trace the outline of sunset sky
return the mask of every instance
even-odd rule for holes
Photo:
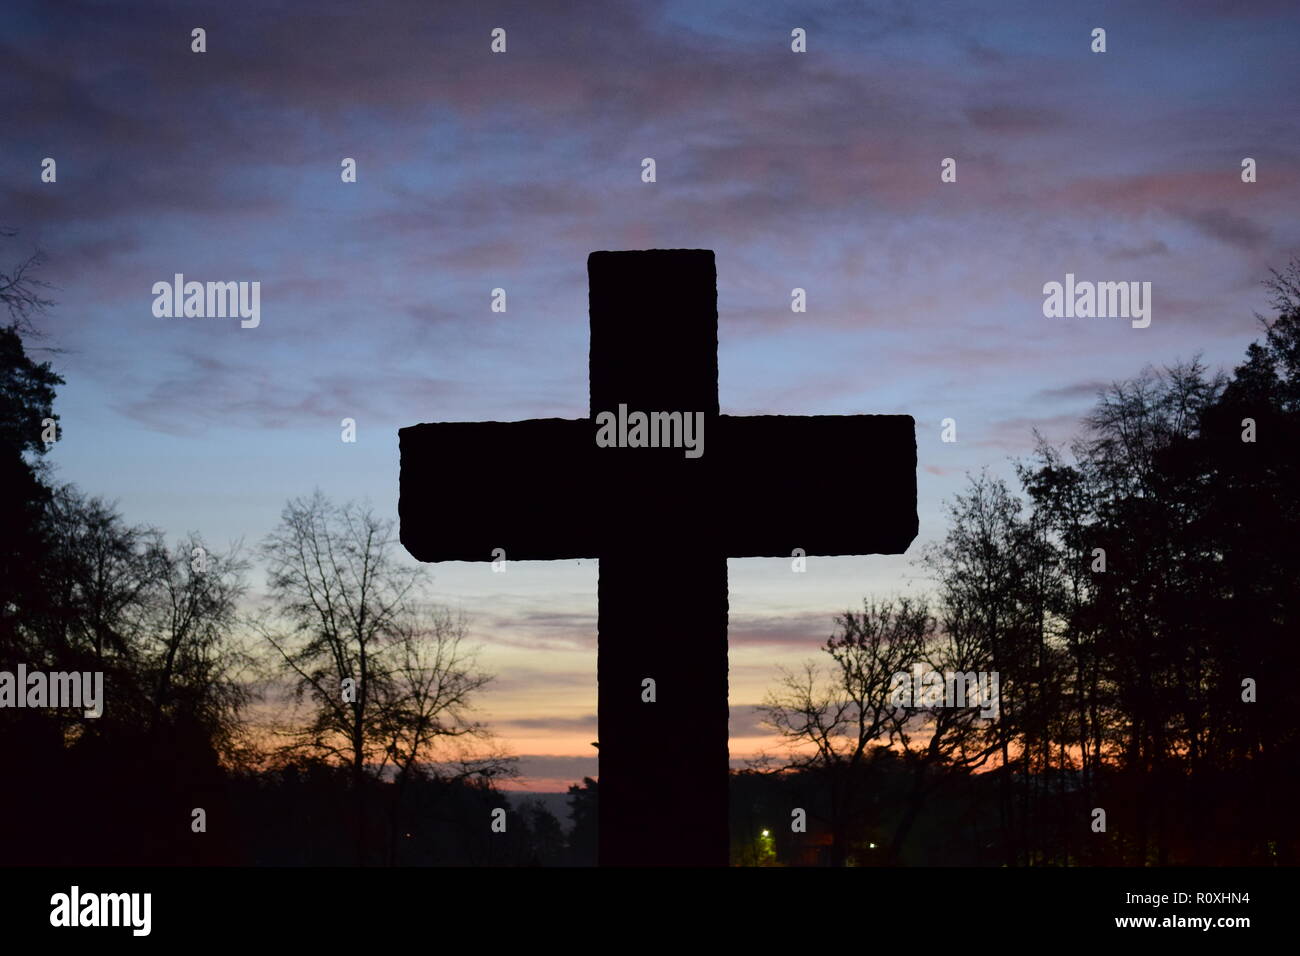
[[[0,224],[21,231],[3,250],[12,259],[42,247],[56,306],[43,321],[66,383],[57,403],[65,435],[50,454],[59,478],[117,502],[126,519],[212,542],[256,544],[275,524],[286,499],[320,490],[397,518],[398,428],[424,421],[509,420],[587,415],[587,254],[598,249],[707,248],[717,253],[721,411],[728,414],[910,413],[918,423],[920,536],[908,555],[809,559],[807,573],[792,574],[789,560],[730,561],[732,763],[773,745],[753,714],[778,670],[815,656],[837,613],[871,597],[926,589],[914,557],[943,531],[942,504],[981,466],[1004,476],[1040,433],[1064,442],[1105,383],[1200,352],[1212,367],[1237,363],[1268,307],[1261,281],[1300,251],[1300,72],[1294,67],[1300,8],[1293,0],[1072,3],[568,3],[384,3],[58,4],[11,0],[2,13]],[[596,563],[588,561],[431,565],[436,599],[465,610],[494,680],[480,712],[522,761],[524,787],[553,791],[596,771]],[[261,281],[261,322],[153,316],[151,286],[178,273],[200,281]],[[1043,317],[1043,284],[1077,279],[1152,283],[1152,323]],[[845,521],[871,522],[844,475]],[[489,52],[492,28],[507,30],[507,53]],[[357,159],[358,182],[340,182],[342,158]],[[357,420],[357,443],[340,441],[340,419]],[[1241,182],[1242,158],[1258,161],[1258,183]],[[1092,28],[1106,28],[1107,53],[1090,52]],[[791,313],[792,288],[807,289],[807,313]],[[190,52],[192,28],[207,30],[207,53]],[[40,182],[42,158],[57,160],[57,183]],[[958,442],[940,442],[940,421],[955,418]],[[806,29],[808,53],[790,52],[793,28]],[[939,181],[943,158],[957,159],[957,182]],[[657,183],[641,182],[642,158],[656,159]],[[495,287],[508,294],[507,313],[489,311]]]

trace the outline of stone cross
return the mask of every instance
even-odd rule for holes
[[[592,252],[588,261],[590,324],[590,418],[421,424],[399,430],[401,542],[421,561],[599,559],[598,624],[599,858],[600,865],[725,865],[729,862],[728,753],[727,558],[902,553],[917,535],[915,424],[910,415],[736,416],[719,415],[715,263],[712,250]]]

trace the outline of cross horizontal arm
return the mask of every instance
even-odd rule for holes
[[[808,555],[903,553],[917,534],[915,425],[911,416],[862,415],[858,416],[709,416],[699,458],[688,458],[677,448],[597,448],[595,426],[589,419],[424,424],[401,429],[401,542],[421,561],[493,560],[495,548],[512,560],[558,560],[676,548],[724,557],[789,557],[797,547]]]
[[[492,561],[494,549],[503,549],[507,560],[550,560],[598,557],[599,547],[594,529],[590,525],[594,441],[591,420],[542,419],[514,422],[427,423],[398,430],[401,460],[399,506],[401,542],[418,561]]]
[[[842,416],[721,416],[704,457],[710,460],[718,496],[711,510],[710,535],[728,557],[789,557],[797,547],[807,555],[897,554],[905,552],[918,533],[916,469],[917,459],[914,418],[906,415],[850,415]]]

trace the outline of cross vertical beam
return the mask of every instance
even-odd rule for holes
[[[728,862],[727,640],[727,557],[790,557],[797,547],[807,556],[904,552],[917,534],[915,422],[906,415],[782,416],[731,417],[718,414],[716,276],[712,252],[703,249],[593,253],[589,259],[591,331],[589,419],[423,424],[401,429],[401,541],[419,561],[491,561],[497,547],[511,560],[600,558],[598,641],[601,864],[724,865]],[[598,447],[598,414],[628,412],[703,413],[703,457],[686,458],[682,447]],[[655,702],[643,700],[646,678],[655,681]]]
[[[601,556],[599,568],[598,678],[599,682],[599,861],[602,866],[635,865],[723,866],[728,863],[728,733],[727,558],[686,548],[673,555],[654,550]],[[647,676],[655,681],[656,702],[644,702],[642,682]]]
[[[600,554],[598,652],[600,773],[600,865],[726,865],[728,861],[728,801],[727,565],[725,555],[697,545],[688,526],[699,511],[710,464],[708,449],[718,418],[716,268],[711,250],[658,250],[647,252],[596,252],[588,260],[590,317],[590,415],[617,410],[621,404],[634,411],[703,412],[705,455],[687,460],[681,448],[612,448],[599,451],[615,465],[630,509],[644,512]],[[646,678],[654,680],[655,702],[643,701]]]

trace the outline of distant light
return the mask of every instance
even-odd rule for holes
[[[868,844],[870,849],[875,849],[877,845],[873,842]]]
[[[770,830],[764,829],[761,833],[762,837],[766,838],[770,836]]]

